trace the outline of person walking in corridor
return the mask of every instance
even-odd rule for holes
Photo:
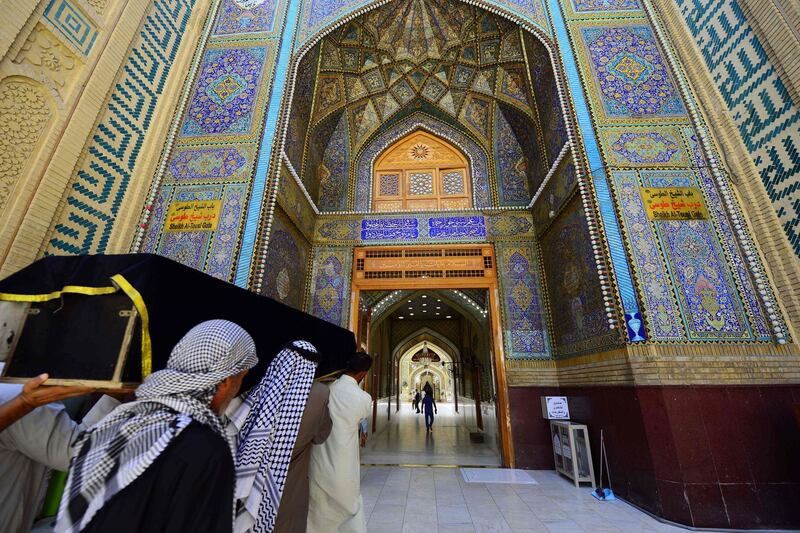
[[[420,412],[420,401],[421,397],[419,391],[415,389],[415,393],[412,404],[412,409],[415,409],[417,414],[421,413]]]
[[[426,388],[424,397],[422,401],[423,408],[425,419],[426,429],[429,433],[432,429],[434,419],[434,413],[438,414],[438,410],[434,398],[432,389],[428,389]]]

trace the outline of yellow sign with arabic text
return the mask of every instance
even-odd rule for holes
[[[195,200],[193,201],[181,201],[171,203],[168,211],[166,227],[166,231],[215,231],[218,225],[222,201],[220,200]]]
[[[668,188],[641,188],[641,195],[648,218],[652,220],[704,220],[708,218],[708,212],[701,193],[699,189],[692,187],[670,187]]]

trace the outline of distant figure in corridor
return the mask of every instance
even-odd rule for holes
[[[426,383],[424,389],[425,395],[422,401],[423,408],[425,419],[426,429],[428,432],[432,431],[432,427],[434,420],[434,413],[438,414],[438,410],[433,395],[433,390],[429,383]]]
[[[412,409],[415,409],[417,414],[421,413],[420,412],[420,408],[419,408],[421,397],[419,390],[415,390],[415,394],[412,403]]]
[[[310,500],[307,527],[307,533],[367,533],[363,502],[360,491],[360,475],[359,444],[364,445],[366,433],[359,430],[372,411],[372,397],[358,386],[366,375],[372,364],[371,356],[359,351],[350,357],[345,373],[331,385],[328,406],[333,425],[330,437],[322,444],[313,446],[309,475]]]

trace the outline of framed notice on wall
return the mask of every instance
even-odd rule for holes
[[[542,410],[542,417],[548,420],[568,420],[570,417],[567,397],[563,396],[541,396]]]

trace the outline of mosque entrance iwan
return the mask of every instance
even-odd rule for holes
[[[373,355],[376,361],[365,386],[374,397],[371,438],[362,453],[362,463],[380,465],[459,465],[492,466],[507,465],[511,455],[505,389],[505,375],[495,361],[502,359],[499,324],[497,286],[492,245],[356,248],[354,254],[352,328],[356,333],[360,347]],[[418,391],[423,398],[425,389],[431,391],[437,407],[432,430],[427,432],[423,407],[418,413],[412,401]]]

